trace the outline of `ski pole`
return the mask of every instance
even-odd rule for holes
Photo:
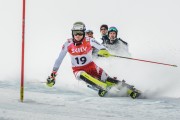
[[[26,83],[32,83],[36,84],[37,82],[37,84],[42,83],[46,83],[48,82],[36,81],[30,81]]]
[[[115,55],[111,55],[112,57],[116,57],[121,58],[133,60],[144,62],[148,62],[151,63],[164,65],[168,66],[177,67],[177,65],[175,65],[164,63],[152,61],[140,59],[128,57],[121,56]]]

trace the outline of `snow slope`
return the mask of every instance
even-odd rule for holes
[[[10,84],[6,82],[1,82],[0,89],[1,96],[0,103],[1,101],[0,108],[0,119],[3,120],[47,120],[51,119],[58,120],[64,120],[62,119],[70,120],[74,119],[75,120],[108,120],[110,119],[117,120],[121,119],[130,120],[144,119],[149,120],[153,119],[154,120],[162,119],[165,120],[178,120],[180,116],[179,114],[180,110],[180,98],[158,98],[140,99],[132,100],[131,98],[123,97],[112,97],[102,98],[92,94],[85,94],[78,92],[70,91],[58,88],[54,88],[50,89],[42,84],[28,85],[25,90],[25,99],[24,103],[19,102],[19,89],[15,88],[19,85],[16,83]]]

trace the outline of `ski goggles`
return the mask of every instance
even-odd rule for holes
[[[118,30],[114,27],[110,27],[108,31],[113,31],[117,32]]]
[[[80,36],[84,35],[84,32],[82,31],[72,31],[72,34],[76,36],[79,35]]]

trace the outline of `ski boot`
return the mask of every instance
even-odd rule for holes
[[[127,94],[133,99],[137,98],[141,95],[141,91],[140,91],[133,87],[135,86],[127,84],[125,80],[122,80],[122,86],[126,87],[127,89],[128,87]]]
[[[99,88],[98,94],[100,97],[104,97],[108,91],[100,89]]]
[[[98,94],[100,97],[104,97],[109,90],[113,87],[117,85],[119,81],[117,80],[115,79],[117,78],[112,78],[108,77],[105,83],[107,85],[106,88],[107,89],[99,89]]]
[[[82,72],[80,76],[81,80],[82,80],[86,82],[86,83],[90,85],[86,86],[90,88],[98,91],[98,95],[101,97],[104,97],[110,88],[106,83],[99,80],[95,78],[84,72],[83,73]]]
[[[140,91],[133,87],[135,86],[127,84],[125,80],[120,81],[114,78],[110,78],[109,76],[106,82],[108,86],[116,86],[116,88],[120,90],[125,87],[128,89],[127,92],[127,93],[130,97],[134,99],[140,96],[141,95],[141,91]]]
[[[129,96],[133,99],[134,99],[138,98],[141,94],[141,92],[136,90],[130,90],[130,88],[127,92]]]

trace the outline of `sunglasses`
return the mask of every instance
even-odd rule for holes
[[[92,32],[88,32],[85,34],[94,34]]]
[[[80,36],[84,35],[84,32],[82,31],[73,31],[72,34],[76,36],[79,35]]]
[[[103,28],[100,30],[106,30],[108,29],[103,29]]]

